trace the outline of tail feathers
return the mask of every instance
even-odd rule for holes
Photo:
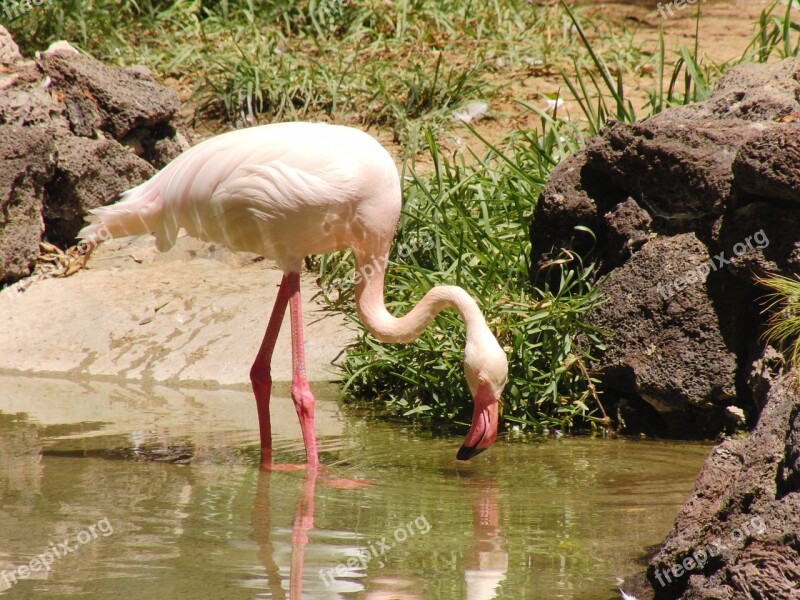
[[[89,224],[79,232],[78,237],[88,243],[95,245],[112,238],[131,236],[155,233],[157,238],[157,246],[160,251],[165,251],[172,247],[177,236],[177,223],[166,223],[163,214],[163,201],[157,186],[150,185],[149,181],[137,187],[125,192],[117,203],[91,210],[86,219]]]

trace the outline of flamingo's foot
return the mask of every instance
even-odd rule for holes
[[[319,469],[319,464],[318,460],[305,463],[274,463],[272,457],[272,450],[267,448],[261,448],[261,458],[259,470],[269,472],[273,471],[282,472],[291,472],[304,471],[310,468],[317,470]]]
[[[328,475],[323,475],[321,482],[325,485],[338,489],[347,489],[352,490],[357,489],[361,489],[372,486],[368,481],[361,479],[356,479],[336,477]]]
[[[324,485],[339,489],[362,489],[371,485],[367,480],[338,477],[332,474],[328,468],[322,466],[317,463],[276,463],[272,462],[271,453],[262,450],[262,457],[259,469],[264,472],[296,472],[313,470],[319,477],[319,481]]]

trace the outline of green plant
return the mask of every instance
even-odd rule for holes
[[[142,64],[183,91],[201,120],[223,120],[236,126],[280,120],[328,118],[337,121],[389,129],[397,142],[412,143],[426,128],[440,133],[453,126],[452,110],[474,100],[492,101],[498,90],[497,82],[525,75],[534,58],[546,69],[568,65],[575,52],[574,40],[564,16],[556,7],[540,7],[523,0],[476,3],[470,0],[366,0],[358,2],[331,0],[222,1],[184,0],[69,0],[42,4],[7,25],[25,54],[30,55],[58,39],[66,39],[98,59],[123,65]],[[601,49],[609,45],[621,70],[627,73],[641,56],[628,44],[616,49],[613,34],[596,26],[588,37]]]
[[[561,76],[587,122],[588,134],[593,136],[598,134],[609,118],[632,124],[638,119],[632,103],[626,96],[623,75],[625,66],[619,62],[612,68],[594,47],[581,22],[567,4],[561,0],[561,4],[585,48],[590,60],[589,65],[583,66],[577,57],[573,58],[572,70],[560,69]],[[671,106],[704,100],[708,97],[712,75],[717,76],[724,70],[724,66],[703,64],[699,58],[700,6],[698,3],[695,30],[695,42],[693,50],[681,45],[678,49],[678,57],[673,66],[668,86],[664,89],[664,77],[667,70],[664,42],[663,27],[659,32],[659,45],[657,53],[653,57],[656,69],[656,87],[648,92],[649,115],[654,115]],[[683,93],[679,93],[678,82],[681,78],[683,72]]]
[[[792,11],[800,8],[799,0],[785,0],[786,8],[782,14],[775,14],[781,0],[774,0],[761,12],[758,24],[758,30],[745,53],[747,57],[758,62],[766,62],[776,52],[780,58],[796,57],[800,51],[800,22],[792,19]]]
[[[767,319],[767,327],[763,335],[764,341],[775,345],[786,353],[789,363],[797,370],[800,365],[800,283],[797,279],[775,274],[756,279],[759,283],[770,291],[766,297],[766,305],[764,311],[770,314]]]
[[[582,69],[576,59],[572,64],[577,84],[573,83],[571,78],[562,68],[560,72],[563,79],[587,120],[590,135],[596,135],[611,115],[622,122],[633,122],[636,118],[632,105],[625,97],[621,68],[617,66],[617,76],[615,81],[606,63],[594,49],[586,34],[582,25],[568,5],[562,0],[561,4],[573,25],[588,53],[595,70]],[[614,103],[614,108],[610,109],[607,101],[609,97]],[[593,99],[598,103],[593,105]]]

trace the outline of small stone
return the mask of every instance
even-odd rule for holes
[[[726,407],[726,417],[738,425],[744,425],[746,420],[744,411],[740,408],[736,406],[731,405],[731,406]]]
[[[485,102],[479,101],[475,101],[467,104],[463,111],[454,111],[452,114],[455,119],[467,123],[480,120],[484,118],[488,109],[488,104]]]
[[[23,59],[16,44],[7,29],[0,24],[0,64],[5,65],[11,65]]]

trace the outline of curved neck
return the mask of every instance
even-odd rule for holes
[[[362,322],[369,331],[380,341],[394,343],[406,343],[415,340],[424,330],[439,312],[447,308],[453,308],[459,312],[465,323],[468,334],[478,329],[487,327],[484,317],[474,299],[464,290],[457,286],[437,286],[431,289],[413,309],[405,315],[398,318],[389,313],[384,302],[384,285],[387,259],[383,256],[366,261],[357,255],[356,260],[357,279],[355,292],[357,309]]]

